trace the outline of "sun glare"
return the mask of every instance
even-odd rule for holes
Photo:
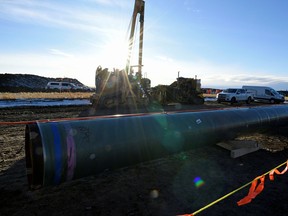
[[[107,42],[103,49],[104,49],[103,52],[102,58],[101,65],[103,68],[109,68],[109,70],[112,70],[114,68],[120,69],[124,69],[126,64],[128,53],[128,43],[126,43],[120,40],[112,40],[114,41]]]

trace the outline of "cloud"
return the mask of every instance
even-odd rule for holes
[[[281,83],[288,86],[288,77],[276,77],[271,75],[257,76],[251,75],[245,74],[247,75],[237,75],[230,78],[232,78],[234,82],[245,83],[245,84],[262,85],[269,85],[267,86],[274,85],[278,85]]]
[[[173,59],[167,56],[163,55],[159,55],[154,58],[161,60],[159,61],[172,62],[173,62]]]
[[[33,74],[42,76],[59,77],[71,77],[76,78],[87,85],[94,86],[95,69],[99,65],[106,67],[106,62],[111,62],[111,56],[115,59],[120,59],[121,55],[116,55],[120,49],[118,44],[123,44],[131,13],[127,13],[123,10],[133,9],[133,2],[127,0],[121,1],[103,1],[75,0],[66,5],[61,1],[17,0],[0,0],[0,23],[3,19],[12,26],[16,23],[21,25],[19,31],[32,29],[32,32],[37,32],[43,30],[38,26],[46,28],[49,27],[49,31],[53,37],[46,45],[46,37],[44,39],[31,37],[27,38],[27,44],[18,46],[14,45],[5,54],[5,49],[0,49],[0,73],[10,73]],[[72,45],[65,47],[65,42],[61,42],[67,38]],[[61,31],[58,36],[58,28],[67,32]],[[15,38],[22,37],[19,33]],[[109,5],[102,7],[101,3]],[[30,39],[33,45],[29,46]],[[42,43],[38,47],[37,43]],[[125,6],[129,3],[129,7]],[[52,39],[57,38],[57,40]]]
[[[98,33],[113,32],[119,28],[121,28],[122,21],[119,17],[127,19],[131,16],[123,17],[123,13],[119,12],[117,14],[117,7],[124,7],[123,4],[112,4],[113,8],[113,16],[105,11],[105,8],[99,7],[99,3],[103,3],[106,2],[107,4],[114,3],[114,1],[97,1],[92,5],[95,7],[89,7],[79,1],[77,6],[71,4],[51,3],[42,1],[30,0],[21,0],[6,1],[4,0],[0,8],[0,19],[23,23],[40,25],[54,27],[73,29]]]
[[[145,58],[143,71],[152,82],[152,86],[160,84],[170,84],[175,81],[177,77],[179,71],[181,77],[193,78],[197,75],[197,78],[201,80],[202,87],[214,87],[218,88],[237,87],[241,87],[244,85],[251,85],[270,86],[276,89],[284,89],[288,88],[288,77],[283,76],[281,77],[273,75],[273,72],[261,71],[252,71],[241,67],[237,65],[222,64],[217,64],[203,60],[200,60],[188,62],[181,61],[174,59],[173,60],[167,56],[166,57],[156,58],[155,57],[149,58]]]
[[[66,53],[57,49],[49,49],[50,54],[55,55],[66,57],[73,57],[73,55],[68,53]]]
[[[123,1],[115,0],[86,0],[86,2],[93,2],[101,5],[112,6],[112,5],[114,6],[116,5],[122,7],[120,8],[124,8],[126,6],[132,5],[131,4],[132,1],[125,1],[121,0]]]
[[[181,77],[194,78],[196,74],[198,79],[201,79],[202,87],[219,88],[236,87],[240,87],[243,85],[254,85],[269,86],[278,90],[286,90],[288,87],[288,77],[277,77],[266,72],[261,75],[261,72],[247,71],[234,65],[217,65],[210,62],[201,61],[195,62],[181,62],[174,59],[173,61],[168,57],[160,59],[151,57],[152,58],[145,58],[143,72],[143,76],[144,76],[152,80],[152,86],[155,86],[159,84],[169,85],[176,80],[179,71]],[[82,54],[84,53],[71,54],[61,50],[55,49],[49,49],[50,52],[45,54],[41,53],[9,54],[6,53],[0,54],[0,62],[1,68],[0,73],[10,73],[33,74],[48,77],[68,77],[75,78],[86,85],[90,86],[94,86],[94,82],[95,70],[100,63],[104,67],[108,66],[101,63],[106,59],[102,59],[102,54],[95,53],[91,54]]]
[[[41,26],[62,29],[74,30],[75,35],[73,47],[66,48],[60,45],[46,45],[54,48],[50,49],[45,53],[29,53],[30,51],[25,50],[26,53],[22,55],[18,51],[10,55],[11,51],[2,54],[0,49],[0,58],[1,72],[17,72],[41,75],[58,76],[63,76],[79,78],[82,82],[88,85],[93,85],[95,68],[100,64],[105,68],[113,59],[118,60],[123,56],[126,57],[126,54],[118,54],[120,49],[116,44],[123,44],[124,37],[132,12],[134,1],[130,0],[76,0],[64,5],[63,1],[15,0],[0,0],[0,20],[7,20],[12,22],[16,22],[32,26]],[[288,81],[288,77],[275,77],[268,71],[253,71],[242,68],[236,65],[223,64],[221,65],[204,60],[196,60],[188,62],[184,62],[161,53],[158,50],[164,40],[167,44],[176,46],[178,42],[173,40],[168,37],[162,37],[160,33],[156,35],[154,30],[147,31],[145,27],[148,40],[158,42],[158,44],[145,48],[143,59],[144,68],[143,73],[152,80],[152,85],[163,84],[170,84],[175,81],[180,70],[180,76],[187,77],[193,77],[197,76],[202,82],[203,87],[224,86],[241,86],[245,84],[258,85],[287,86]],[[75,45],[79,41],[87,46],[83,47]],[[165,28],[158,23],[152,28]],[[64,50],[74,50],[74,55]],[[155,22],[154,18],[151,22]]]
[[[273,73],[266,75],[250,75],[254,73],[245,73],[244,75],[244,70],[243,70],[241,75],[234,73],[226,74],[222,74],[218,76],[209,76],[203,79],[203,84],[207,87],[212,87],[216,86],[221,88],[232,87],[240,87],[244,85],[268,86],[272,87],[276,89],[287,89],[288,83],[288,77],[278,77],[271,74]],[[233,70],[231,67],[231,71]]]
[[[98,56],[88,55],[75,56],[67,58],[63,58],[60,51],[55,50],[55,53],[60,53],[60,55],[52,55],[49,53],[44,54],[42,53],[9,54],[0,54],[0,73],[8,73],[31,74],[48,77],[66,77],[75,78],[89,86],[94,86],[94,82],[95,70],[98,65],[95,65],[95,60]]]

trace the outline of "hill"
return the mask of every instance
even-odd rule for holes
[[[49,81],[56,81],[69,82],[73,83],[77,85],[83,86],[83,84],[76,79],[70,78],[56,78],[44,77],[35,75],[25,74],[10,74],[4,73],[6,74],[0,74],[0,92],[9,92],[30,91],[44,91],[46,86]]]

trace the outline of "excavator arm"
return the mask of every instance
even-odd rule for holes
[[[138,69],[139,79],[143,78],[142,77],[142,63],[143,43],[144,23],[144,15],[145,5],[145,1],[141,0],[135,0],[134,9],[132,16],[132,21],[129,39],[128,56],[126,66],[126,72],[129,74],[131,66],[130,65],[132,49],[134,42],[134,38],[136,22],[138,14],[140,15],[139,21],[140,23],[139,45],[139,50],[138,65]]]

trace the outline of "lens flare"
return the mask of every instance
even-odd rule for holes
[[[154,199],[158,198],[159,196],[159,191],[155,189],[150,192],[150,197]]]
[[[205,184],[203,180],[199,177],[195,177],[197,178],[194,178],[194,183],[196,187],[197,188],[198,188],[204,185]]]

